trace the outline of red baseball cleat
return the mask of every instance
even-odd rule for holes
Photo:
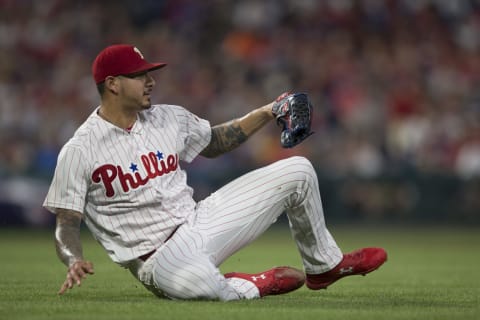
[[[251,282],[259,289],[260,295],[262,297],[269,295],[275,295],[284,294],[295,290],[303,286],[305,279],[304,272],[294,268],[288,267],[276,267],[269,270],[255,274],[250,274],[234,272],[225,274],[225,278],[239,278],[247,280]]]
[[[363,248],[344,255],[343,260],[333,269],[327,272],[320,274],[306,274],[306,283],[307,287],[313,290],[325,289],[334,282],[346,276],[355,275],[365,275],[379,268],[387,259],[387,254],[385,250],[381,248]]]

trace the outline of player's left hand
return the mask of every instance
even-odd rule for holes
[[[73,263],[68,269],[66,279],[58,292],[59,296],[66,292],[67,289],[72,289],[74,285],[80,286],[83,279],[87,278],[87,274],[94,274],[94,270],[93,265],[90,261],[85,261],[81,260]]]
[[[306,93],[293,93],[285,92],[275,100],[272,106],[272,113],[275,117],[277,121],[277,124],[282,126],[281,139],[280,137],[281,145],[285,148],[291,148],[300,143],[313,133],[311,130],[313,108]]]

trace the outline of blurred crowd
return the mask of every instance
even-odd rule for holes
[[[314,135],[297,148],[288,151],[279,147],[279,128],[272,124],[242,148],[209,164],[200,158],[196,163],[206,174],[223,169],[258,166],[291,154],[301,154],[310,158],[318,170],[340,177],[350,175],[372,177],[387,173],[420,172],[454,175],[466,179],[480,176],[480,0],[248,0],[238,1],[216,0],[75,1],[55,0],[0,0],[0,177],[25,176],[49,180],[52,176],[59,149],[100,102],[91,74],[91,63],[101,48],[114,43],[130,43],[136,45],[148,60],[168,62],[167,67],[152,74],[157,81],[154,102],[181,105],[215,124],[240,116],[254,108],[267,103],[286,90],[308,92],[315,107]]]

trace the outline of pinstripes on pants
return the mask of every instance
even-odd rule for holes
[[[138,261],[131,270],[148,288],[161,295],[176,299],[208,299],[233,300],[255,297],[255,288],[247,283],[243,286],[224,278],[217,267],[233,254],[256,239],[272,225],[282,213],[286,212],[292,235],[297,245],[306,272],[313,274],[328,271],[341,261],[343,255],[326,227],[316,173],[310,162],[302,157],[290,157],[246,174],[227,184],[198,204],[195,212],[162,247],[144,263]]]

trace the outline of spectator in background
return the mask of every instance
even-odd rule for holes
[[[86,110],[80,106],[95,105],[96,90],[90,81],[88,59],[107,43],[135,42],[150,56],[163,56],[173,67],[165,71],[169,80],[160,91],[162,96],[153,98],[175,104],[192,106],[192,112],[204,114],[214,123],[243,114],[242,106],[259,104],[266,97],[271,97],[287,88],[306,88],[316,106],[314,124],[318,136],[294,152],[308,157],[324,171],[339,177],[357,173],[372,176],[393,171],[436,172],[478,177],[478,139],[469,139],[480,123],[478,87],[480,80],[480,3],[475,0],[456,1],[446,0],[339,1],[331,0],[314,1],[284,0],[280,6],[276,1],[127,1],[114,2],[49,0],[45,1],[0,1],[0,149],[0,177],[32,176],[48,180],[53,173],[54,161],[60,147],[92,110]],[[247,143],[244,149],[228,158],[230,168],[254,167],[288,156],[292,151],[268,146],[278,142],[278,133],[272,129],[260,132],[256,144]],[[217,165],[211,165],[205,176],[217,173]],[[222,108],[227,99],[231,108]]]

